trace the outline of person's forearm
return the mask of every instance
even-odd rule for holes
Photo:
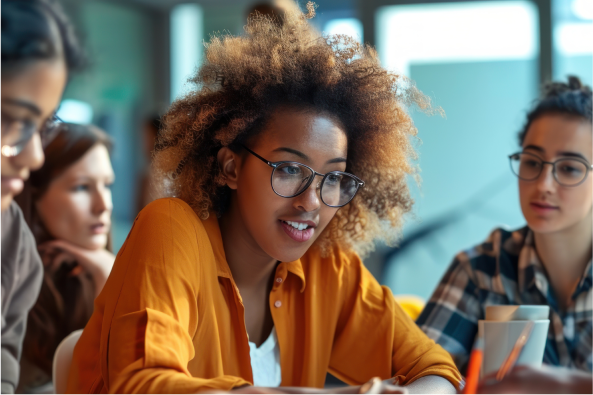
[[[571,371],[570,377],[567,379],[568,388],[570,388],[569,392],[577,394],[589,394],[593,393],[593,376],[589,373],[584,372],[580,371]]]
[[[455,387],[449,381],[442,377],[434,375],[430,375],[418,379],[413,382],[405,387],[410,394],[426,394],[430,393],[437,394],[454,394],[457,392]]]
[[[345,387],[340,387],[328,389],[324,388],[293,387],[282,387],[276,388],[284,394],[289,395],[357,395],[360,386],[353,387],[351,386],[347,386]]]

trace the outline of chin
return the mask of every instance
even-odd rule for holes
[[[103,234],[99,234],[101,235],[95,235],[91,237],[87,240],[85,240],[84,247],[91,250],[95,250],[102,249],[106,248],[107,244],[107,235]]]
[[[527,218],[527,223],[529,227],[533,232],[541,234],[546,234],[561,231],[570,227],[570,225],[565,223],[560,223],[559,221],[549,220],[544,219],[536,217],[537,218]]]
[[[1,199],[1,211],[4,211],[8,209],[10,205],[13,200],[13,198],[12,194],[8,194],[10,193],[6,194],[2,194]]]
[[[290,262],[295,261],[303,257],[311,247],[314,242],[316,238],[313,239],[301,244],[295,245],[290,240],[287,244],[285,240],[283,240],[273,244],[269,250],[269,255],[273,258],[281,262]]]
[[[278,253],[272,256],[275,259],[281,262],[290,262],[295,261],[301,258],[307,252],[308,248],[306,249],[302,249],[304,250],[299,249],[299,251],[292,252],[284,250],[285,251],[278,251]]]
[[[255,238],[255,240],[259,246],[267,255],[276,260],[282,262],[293,262],[303,257],[316,241],[324,227],[317,227],[314,233],[310,239],[302,242],[296,241],[289,237],[281,227],[280,225],[277,225],[277,230],[274,232],[270,232],[269,229],[253,232],[257,235],[264,235],[268,236],[264,238]]]

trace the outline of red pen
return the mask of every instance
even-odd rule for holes
[[[471,353],[467,371],[466,381],[465,386],[463,390],[463,394],[476,394],[480,377],[480,372],[482,364],[483,358],[483,337],[478,337],[475,343]]]

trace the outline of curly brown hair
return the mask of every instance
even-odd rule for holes
[[[372,250],[374,239],[381,239],[390,244],[396,241],[404,213],[409,212],[413,203],[406,182],[406,175],[417,176],[417,168],[412,162],[417,156],[410,140],[417,132],[405,108],[413,103],[425,111],[430,109],[430,101],[417,90],[412,82],[404,77],[387,71],[380,66],[377,53],[372,47],[360,44],[348,36],[319,34],[306,20],[315,14],[315,4],[307,3],[308,13],[288,11],[284,16],[282,26],[263,15],[253,15],[245,27],[246,34],[242,36],[221,35],[212,37],[206,48],[205,62],[191,81],[197,88],[174,102],[163,118],[163,125],[155,146],[154,163],[156,172],[170,187],[165,195],[178,197],[185,201],[205,220],[214,210],[220,217],[229,205],[230,189],[225,185],[216,157],[221,147],[227,146],[232,149],[261,131],[273,112],[280,106],[291,106],[297,109],[307,109],[330,115],[339,120],[347,135],[348,147],[346,171],[357,175],[367,183],[352,202],[340,209],[316,242],[324,251],[336,244],[345,249],[353,249],[363,255]]]

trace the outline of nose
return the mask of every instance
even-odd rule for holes
[[[94,196],[92,209],[94,215],[99,215],[106,211],[111,212],[113,207],[111,190],[105,186],[101,186],[96,189]]]
[[[33,171],[38,169],[42,166],[45,159],[40,137],[38,133],[35,133],[32,137],[27,143],[24,148],[19,155],[15,156],[12,160],[16,167],[23,169],[28,169],[29,171]]]
[[[321,176],[316,176],[310,186],[303,192],[295,198],[295,205],[298,209],[302,211],[309,212],[314,211],[320,208],[321,204],[320,195],[320,184],[321,180],[316,179]]]
[[[538,190],[541,192],[554,192],[556,188],[556,181],[554,175],[554,167],[551,165],[546,166],[544,163],[541,173],[536,181]]]

